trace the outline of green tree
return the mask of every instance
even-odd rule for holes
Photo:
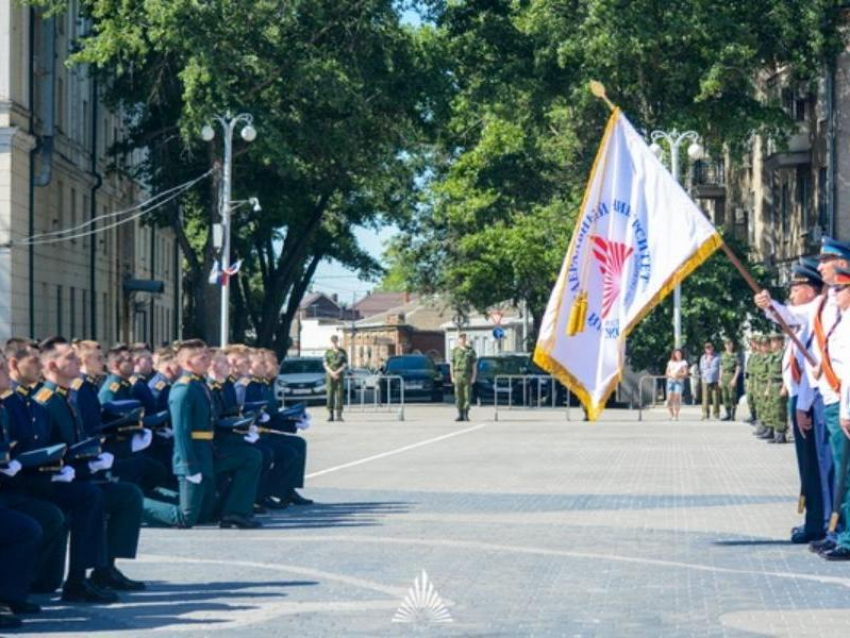
[[[259,134],[253,145],[236,144],[234,200],[256,194],[262,203],[261,213],[242,206],[234,215],[234,258],[244,258],[244,274],[237,277],[233,296],[235,338],[253,334],[258,344],[285,350],[290,321],[320,261],[333,258],[369,277],[378,275],[381,267],[358,246],[352,230],[358,226],[378,226],[403,213],[414,190],[415,159],[428,105],[428,69],[418,66],[423,36],[401,24],[392,0],[363,0],[355,3],[326,0],[217,0],[209,3],[192,0],[80,0],[93,25],[88,35],[81,38],[72,62],[92,65],[109,103],[125,115],[130,134],[120,147],[124,151],[145,149],[144,161],[132,169],[155,191],[162,191],[218,164],[221,140],[203,144],[198,131],[219,112],[250,112]],[[215,255],[209,230],[218,217],[219,172],[206,188],[149,221],[173,227],[185,256],[186,334],[214,337],[218,292],[206,283]],[[48,0],[41,4],[65,5]]]
[[[760,71],[789,63],[793,69],[792,84],[809,85],[841,44],[836,25],[840,16],[832,1],[769,0],[765,2],[622,0],[468,0],[442,6],[436,16],[437,32],[429,42],[453,81],[444,91],[423,201],[402,227],[405,232],[395,245],[413,267],[408,277],[414,289],[443,293],[459,310],[479,309],[509,300],[526,300],[537,326],[563,257],[586,181],[608,113],[606,107],[588,92],[589,79],[603,80],[611,97],[639,129],[697,129],[709,149],[739,151],[747,146],[754,131],[780,137],[795,126],[776,95],[764,94],[755,83]],[[688,285],[693,297],[714,292],[705,272]],[[708,331],[732,330],[731,318]],[[657,320],[670,309],[662,306],[653,317]],[[703,334],[701,326],[694,326],[694,335]]]

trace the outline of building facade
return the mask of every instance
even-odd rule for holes
[[[39,337],[60,333],[70,338],[93,338],[105,343],[121,340],[142,340],[157,344],[179,338],[180,258],[173,232],[144,225],[132,207],[148,197],[141,185],[113,170],[140,160],[138,155],[119,155],[113,150],[123,135],[121,114],[108,111],[100,102],[98,85],[84,66],[66,67],[65,63],[77,40],[90,26],[79,14],[79,2],[70,0],[67,13],[50,18],[14,0],[0,0],[0,338],[16,335]],[[81,227],[101,215],[109,217]]]

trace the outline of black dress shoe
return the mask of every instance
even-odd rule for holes
[[[808,532],[802,527],[797,527],[792,530],[790,539],[793,544],[805,544],[820,540],[824,538],[823,532],[815,533]]]
[[[268,496],[262,500],[262,504],[265,508],[273,510],[282,510],[287,508],[289,504],[288,502],[275,499],[274,497]]]
[[[223,516],[218,526],[225,529],[235,527],[241,529],[255,529],[263,526],[261,523],[255,519],[240,515],[231,514]]]
[[[820,553],[826,551],[830,551],[836,547],[835,541],[829,538],[825,538],[819,541],[811,542],[809,545],[809,550],[814,553]]]
[[[786,436],[784,432],[776,432],[771,440],[768,440],[768,443],[773,444],[783,444],[788,442]]]
[[[114,566],[108,568],[98,569],[94,570],[91,576],[91,580],[94,584],[103,589],[110,589],[118,591],[142,591],[146,589],[145,583],[129,579]]]
[[[15,602],[4,602],[0,603],[0,606],[5,606],[9,608],[13,614],[19,615],[23,615],[40,613],[42,609],[39,605],[26,601],[17,601]]]
[[[14,629],[22,626],[22,620],[13,615],[8,607],[0,605],[0,629]]]
[[[850,548],[841,546],[837,546],[829,551],[824,551],[819,554],[828,561],[845,561],[850,560]]]
[[[119,598],[114,592],[99,587],[88,580],[84,580],[76,583],[66,583],[63,587],[63,592],[61,597],[61,601],[68,602],[92,603],[107,604],[118,602]]]
[[[306,498],[297,493],[297,491],[293,489],[290,493],[288,499],[288,503],[295,505],[301,506],[306,505],[311,505],[315,502],[313,500]]]

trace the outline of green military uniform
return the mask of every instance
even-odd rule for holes
[[[746,388],[746,396],[750,418],[750,423],[755,424],[758,415],[756,410],[755,395],[753,390],[754,378],[754,374],[753,369],[757,364],[759,353],[753,351],[750,355],[746,362],[745,374]]]
[[[774,440],[784,442],[784,435],[787,429],[787,399],[780,394],[784,383],[782,365],[783,351],[769,353],[766,368],[767,387],[766,408],[768,416],[766,426],[773,430]]]
[[[474,349],[469,345],[465,346],[456,346],[451,352],[451,369],[454,385],[455,400],[459,414],[458,420],[469,421],[469,414],[471,390],[477,359]]]
[[[721,355],[721,396],[725,411],[725,420],[731,420],[735,418],[735,411],[737,399],[736,383],[732,382],[739,367],[739,363],[737,353],[724,351]]]
[[[343,396],[344,374],[335,380],[329,373],[326,376],[327,399],[326,403],[330,416],[330,420],[334,420],[334,413],[336,413],[336,418],[341,421],[343,406]],[[326,369],[336,371],[348,363],[347,355],[344,349],[340,348],[330,348],[325,353],[324,358],[324,362]]]
[[[145,503],[145,520],[150,524],[183,527],[190,527],[211,517],[215,505],[216,479],[219,474],[232,474],[232,481],[228,491],[224,496],[221,517],[223,526],[238,522],[249,527],[262,464],[262,455],[254,449],[244,448],[244,454],[237,449],[227,449],[225,454],[220,454],[214,447],[214,413],[210,394],[203,378],[185,372],[172,388],[169,397],[169,408],[174,434],[173,470],[179,481],[179,506],[160,502]],[[195,483],[186,478],[200,475],[200,483]]]
[[[750,378],[751,393],[758,426],[757,433],[763,434],[765,429],[764,422],[766,414],[764,410],[764,400],[765,386],[766,354],[759,351],[751,355]],[[761,338],[757,342],[761,344]]]

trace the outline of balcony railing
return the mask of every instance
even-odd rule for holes
[[[720,199],[725,197],[725,165],[722,159],[715,160],[699,160],[694,163],[692,171],[692,184],[694,196],[701,199]]]

